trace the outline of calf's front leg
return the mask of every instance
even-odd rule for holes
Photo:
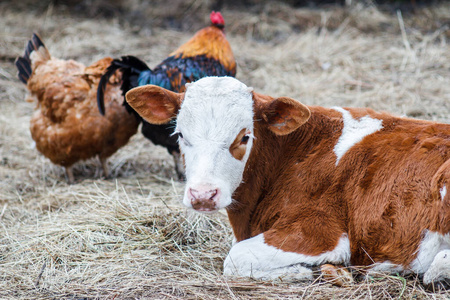
[[[234,244],[224,262],[224,275],[231,275],[266,280],[282,279],[284,281],[292,281],[313,280],[313,275],[312,266],[316,266],[324,263],[343,264],[347,264],[350,256],[350,246],[347,234],[343,234],[335,248],[315,256],[307,255],[299,253],[284,251],[276,247],[266,244],[263,233],[249,239]]]

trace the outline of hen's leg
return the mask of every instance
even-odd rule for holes
[[[66,175],[68,179],[68,183],[71,184],[75,183],[74,182],[74,178],[72,166],[67,166],[69,167],[65,167]]]
[[[99,157],[100,162],[103,170],[103,175],[104,173],[105,178],[109,178],[109,171],[107,162],[107,158],[101,157]]]

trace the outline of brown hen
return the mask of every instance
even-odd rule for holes
[[[24,56],[17,58],[16,65],[19,71],[19,79],[27,85],[28,90],[27,101],[37,101],[37,106],[30,122],[31,135],[36,144],[37,149],[55,164],[65,167],[69,183],[74,183],[72,167],[76,162],[98,156],[102,165],[104,176],[109,177],[106,159],[127,143],[131,136],[135,134],[139,123],[135,116],[129,113],[123,105],[123,96],[120,88],[121,82],[120,74],[114,74],[110,79],[104,94],[105,103],[108,108],[108,114],[105,118],[98,111],[96,102],[98,82],[112,61],[110,57],[104,58],[87,67],[77,61],[52,58],[38,35],[34,34],[27,45]]]

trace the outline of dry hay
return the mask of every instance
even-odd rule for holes
[[[345,298],[449,298],[450,291],[433,293],[423,287],[418,279],[383,275],[364,278],[360,270],[353,270],[357,281],[353,286],[338,288],[318,279],[313,283],[264,282],[251,280],[226,278],[221,275],[223,261],[231,244],[232,234],[226,216],[223,212],[210,216],[199,215],[183,208],[178,202],[184,186],[170,178],[175,176],[172,159],[163,148],[156,147],[139,135],[109,160],[115,179],[98,179],[96,172],[98,162],[91,160],[75,167],[76,185],[65,184],[64,172],[37,153],[27,128],[34,104],[24,102],[25,87],[15,78],[14,58],[22,53],[24,46],[32,31],[39,32],[54,56],[78,59],[86,64],[106,55],[134,54],[154,66],[205,22],[203,17],[184,32],[154,26],[142,28],[118,18],[92,20],[70,12],[70,8],[50,5],[43,10],[34,9],[24,10],[12,9],[7,2],[0,6],[0,195],[0,298],[14,299],[155,298],[179,299],[196,298],[208,299],[251,298]],[[238,62],[238,78],[262,93],[291,96],[309,104],[329,106],[366,106],[399,114],[446,122],[450,121],[450,48],[448,44],[450,4],[423,8],[412,15],[402,15],[359,5],[347,8],[303,9],[270,2],[256,10],[226,9],[222,11],[227,22],[227,32]],[[200,0],[193,10],[184,13],[193,17],[208,8]]]

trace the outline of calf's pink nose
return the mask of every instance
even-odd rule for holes
[[[192,197],[196,199],[210,199],[214,197],[217,193],[218,191],[217,189],[203,190],[198,190],[190,188],[189,191]]]
[[[196,210],[201,211],[213,211],[217,209],[217,204],[216,200],[218,199],[220,192],[218,189],[195,189],[189,188],[189,194],[192,207]]]

